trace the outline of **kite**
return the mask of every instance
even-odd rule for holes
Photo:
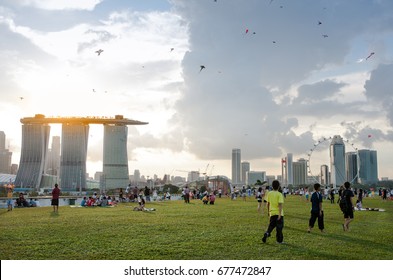
[[[249,31],[249,29],[246,29],[245,32],[246,35]]]
[[[321,35],[325,38],[327,38],[329,36],[325,34]]]
[[[318,21],[318,25],[321,25],[323,23],[320,21]]]
[[[368,138],[371,138],[373,136],[370,134],[369,133]]]
[[[101,49],[98,50],[94,52],[96,52],[99,57],[100,55],[103,51],[102,49]]]
[[[367,60],[376,53],[372,52],[371,52],[366,59]]]
[[[201,65],[200,68],[200,73],[203,69],[207,68],[203,65]]]
[[[175,49],[173,48],[171,48],[170,51],[171,52]]]
[[[21,101],[22,100],[25,98],[21,96],[19,97]]]

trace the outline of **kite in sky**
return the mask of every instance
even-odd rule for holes
[[[326,34],[321,35],[325,38],[327,38],[329,36]]]
[[[203,69],[207,68],[203,65],[201,65],[200,68],[200,73]]]
[[[25,98],[21,96],[19,97],[21,101],[22,100]]]
[[[246,35],[249,31],[249,29],[246,29],[245,32]]]
[[[367,60],[376,53],[372,52],[371,52],[366,59]]]
[[[96,54],[99,56],[103,51],[104,50],[100,49],[94,52],[98,53]]]
[[[368,138],[371,138],[373,136],[370,134],[369,133]]]
[[[323,23],[320,21],[318,21],[318,25],[321,25]]]
[[[173,48],[171,48],[170,51],[171,52],[175,49]]]

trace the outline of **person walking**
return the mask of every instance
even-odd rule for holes
[[[330,194],[330,200],[331,204],[334,204],[335,202],[335,191],[333,187],[331,187]]]
[[[322,205],[323,199],[323,197],[320,191],[321,187],[319,183],[315,183],[317,184],[314,184],[314,190],[315,190],[311,196],[311,202],[312,206],[311,211],[311,216],[309,220],[309,227],[308,232],[310,233],[312,229],[314,226],[316,220],[318,219],[318,228],[322,231],[320,232],[324,232],[324,218]]]
[[[57,183],[56,183],[52,191],[52,199],[51,204],[53,207],[53,212],[54,212],[58,213],[59,199],[60,194],[60,190]]]
[[[269,225],[267,230],[263,235],[262,242],[266,244],[267,238],[271,236],[271,232],[276,228],[276,240],[278,244],[282,244],[283,242],[284,213],[283,208],[284,198],[282,193],[278,191],[280,186],[279,180],[274,180],[272,183],[273,190],[268,193],[267,198],[267,207],[270,218]]]
[[[350,184],[349,182],[345,182],[344,185],[344,189],[343,194],[341,200],[345,200],[346,202],[346,206],[344,210],[343,209],[344,219],[343,230],[346,231],[350,230],[349,229],[349,225],[354,218],[354,213],[353,208],[354,210],[354,205],[352,199],[354,197],[354,193],[353,192],[350,188]]]

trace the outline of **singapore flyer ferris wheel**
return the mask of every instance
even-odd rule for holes
[[[332,184],[334,187],[337,182],[343,183],[345,181],[349,181],[350,183],[357,182],[359,175],[359,168],[360,164],[357,147],[349,139],[343,139],[341,136],[337,135],[333,137],[323,138],[314,144],[313,147],[308,150],[307,155],[308,156],[307,163],[307,172],[309,177],[316,183],[320,183],[324,185]],[[329,172],[322,174],[322,165],[327,165],[330,171],[331,176],[329,176]],[[341,153],[341,158],[336,155]]]

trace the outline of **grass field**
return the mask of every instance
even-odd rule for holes
[[[297,196],[286,197],[284,206],[285,216],[284,238],[285,244],[275,244],[275,230],[265,245],[260,240],[268,224],[268,216],[259,214],[256,210],[257,204],[255,198],[250,198],[245,202],[240,199],[233,201],[227,198],[217,199],[215,205],[204,205],[198,200],[193,200],[189,205],[181,201],[150,202],[146,205],[157,209],[153,212],[142,212],[132,211],[134,203],[123,203],[113,208],[74,208],[67,206],[59,207],[59,214],[54,214],[51,207],[16,209],[8,213],[6,209],[0,209],[0,260],[56,260],[60,259],[91,260],[162,260],[254,260],[258,259],[273,260],[317,260],[321,259],[336,260],[393,260],[393,201],[382,201],[378,198],[365,198],[362,206],[384,208],[387,212],[355,211],[355,220],[351,223],[350,232],[343,232],[342,227],[343,216],[337,204],[332,204],[328,201],[324,202],[326,233],[320,233],[316,226],[312,233],[307,233],[310,203]]]

